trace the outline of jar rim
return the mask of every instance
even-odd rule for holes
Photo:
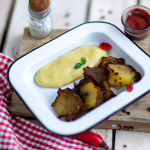
[[[121,21],[124,27],[128,30],[132,32],[139,32],[139,33],[148,31],[150,28],[150,26],[147,28],[143,30],[136,30],[128,27],[125,23],[123,18],[126,13],[131,10],[138,8],[143,9],[150,15],[150,9],[142,5],[133,5],[131,6],[126,8],[123,12],[121,16]]]

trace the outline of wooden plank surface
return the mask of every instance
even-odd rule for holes
[[[53,25],[54,29],[70,29],[82,23],[86,22],[87,12],[88,10],[89,0],[51,0],[52,4],[51,14],[53,22]]]
[[[110,148],[112,148],[112,130],[96,129],[91,129],[90,131],[100,135]]]
[[[89,12],[88,21],[102,21],[111,23],[115,25],[122,30],[123,30],[123,26],[121,22],[121,16],[123,11],[128,7],[132,5],[133,5],[137,4],[137,0],[92,0],[91,3],[90,9]]]
[[[64,1],[58,0],[51,0],[52,5],[51,6],[51,14],[53,22],[53,29],[68,29],[72,28],[77,25],[85,22],[86,20],[88,4],[89,0],[62,0]],[[16,0],[14,9],[11,20],[10,25],[5,43],[5,45],[3,49],[3,54],[7,55],[15,59],[18,57],[18,53],[20,52],[21,44],[25,27],[29,27],[28,18],[29,20],[28,5],[29,0]],[[6,1],[5,3],[7,4],[12,1],[10,0],[4,0]],[[3,9],[0,10],[4,11]]]
[[[120,131],[116,131],[116,137],[115,150],[150,150],[150,134],[148,133],[134,132]]]
[[[5,29],[6,25],[10,10],[12,2],[13,1],[7,0],[1,0],[0,3],[0,23],[1,21],[0,26],[0,46],[2,41],[2,40],[4,32],[5,32]]]
[[[149,129],[150,123],[150,93],[148,93],[148,94],[141,98],[140,99],[129,106],[118,112],[113,115],[103,122],[93,127],[93,129],[115,129],[122,130],[135,131],[150,132],[150,127]],[[29,29],[25,27],[24,34],[21,49],[19,55],[20,56],[21,56],[32,50],[37,47],[50,40],[65,32],[67,30],[53,30],[50,35],[46,38],[41,40],[31,38],[29,34]],[[10,106],[9,107],[9,111],[10,111],[12,115],[16,116],[29,117],[34,118],[34,117],[17,95],[16,95],[14,91],[12,98],[12,101]],[[150,47],[148,41],[150,40],[150,36],[145,39],[141,41],[136,41],[137,44],[142,48],[149,54],[150,54]],[[35,124],[39,124],[40,123],[35,121],[34,120]]]
[[[106,21],[114,24],[121,29],[123,28],[122,24],[121,23],[121,15],[124,9],[131,5],[137,4],[137,0],[84,0],[51,0],[52,5],[51,10],[51,14],[53,22],[53,29],[69,29],[74,27],[75,26],[88,21]],[[22,39],[24,27],[28,27],[29,26],[28,19],[28,1],[30,0],[16,0],[14,9],[11,20],[10,25],[5,43],[5,45],[3,49],[3,53],[15,59],[18,57],[18,54],[20,50]],[[1,5],[4,8],[0,10],[3,12],[6,11],[4,7]],[[8,4],[9,0],[4,0],[7,2],[2,2]],[[3,23],[2,21],[1,26]]]

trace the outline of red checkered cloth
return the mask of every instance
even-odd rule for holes
[[[5,56],[4,55],[0,53],[0,150],[31,150],[29,149],[40,150],[44,149],[53,150],[96,150],[96,148],[90,145],[81,142],[75,139],[65,137],[61,137],[54,134],[49,133],[48,131],[43,128],[36,125],[22,118],[18,117],[12,117],[9,113],[7,107],[10,102],[11,96],[13,91],[9,85],[7,81],[6,75],[7,73],[8,68],[14,60],[12,58]]]

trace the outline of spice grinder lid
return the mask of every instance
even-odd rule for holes
[[[29,0],[29,5],[32,10],[36,12],[41,12],[45,10],[49,7],[50,1],[51,0]]]

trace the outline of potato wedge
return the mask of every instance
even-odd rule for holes
[[[93,82],[88,82],[79,89],[79,93],[84,102],[84,104],[86,108],[87,109],[91,109],[95,108],[100,105],[103,101],[103,98],[104,90],[99,87],[95,86]]]
[[[116,96],[113,91],[112,91],[108,82],[107,81],[103,81],[102,83],[106,91],[103,97],[103,102],[104,102],[113,97]]]
[[[66,117],[65,121],[71,121],[75,120],[79,118],[88,112],[89,112],[86,108],[84,104],[83,107],[78,111],[67,117]]]
[[[109,64],[108,63],[107,68],[109,72],[108,79],[108,83],[109,83],[111,87],[121,86],[125,86],[129,84],[131,84],[131,82],[133,78],[136,74],[136,70],[131,66],[122,64]]]
[[[67,89],[64,90],[60,89],[58,91],[58,96],[52,105],[52,106],[55,110],[59,118],[63,116],[70,116],[74,113],[78,111],[82,106],[82,100],[79,95],[78,95],[67,88]]]

